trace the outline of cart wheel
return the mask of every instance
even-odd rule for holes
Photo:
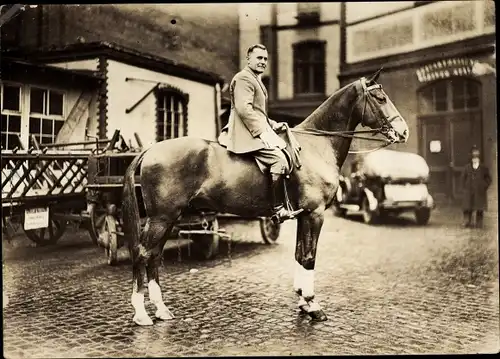
[[[191,236],[195,237],[193,247],[196,251],[202,258],[207,260],[211,259],[217,255],[219,251],[219,235],[216,233],[211,234]],[[217,218],[214,218],[210,230],[217,233],[219,229],[219,224]]]
[[[89,212],[90,221],[88,229],[92,242],[96,245],[100,246],[99,239],[99,234],[104,223],[105,218],[106,214],[104,209],[98,209],[96,203],[91,203],[88,210]]]
[[[270,217],[262,217],[259,219],[260,223],[260,228],[261,234],[263,239],[266,244],[272,244],[276,242],[279,236],[281,227],[281,224],[275,224]]]
[[[27,237],[34,242],[39,246],[54,245],[64,233],[67,224],[65,220],[57,220],[50,218],[48,228],[44,228],[29,230],[25,230],[23,229]]]
[[[377,218],[377,214],[369,208],[369,203],[367,198],[366,195],[363,199],[362,204],[362,209],[363,221],[367,224],[373,224],[376,222]]]

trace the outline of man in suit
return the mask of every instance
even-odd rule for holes
[[[283,204],[284,184],[283,175],[290,169],[286,158],[282,151],[286,146],[285,142],[276,133],[286,130],[286,123],[282,122],[279,123],[268,118],[267,113],[267,91],[261,79],[261,75],[265,71],[268,60],[268,53],[265,45],[257,44],[247,49],[247,66],[233,77],[230,85],[231,105],[231,111],[228,123],[222,131],[219,141],[222,145],[226,146],[229,151],[238,154],[252,154],[261,169],[268,169],[270,173],[271,193],[271,198],[273,213],[272,219],[280,223],[292,217],[292,213],[284,208]]]
[[[462,178],[463,190],[463,203],[464,227],[473,227],[472,220],[473,211],[476,211],[476,227],[481,228],[483,225],[483,213],[487,207],[487,190],[491,183],[490,173],[488,168],[480,162],[480,151],[475,145],[471,152],[471,162],[465,166]]]

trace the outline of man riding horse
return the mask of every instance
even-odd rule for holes
[[[231,103],[231,111],[228,123],[222,130],[219,142],[231,152],[237,154],[249,154],[253,156],[262,171],[269,171],[271,188],[272,220],[280,223],[287,219],[293,218],[294,213],[284,208],[283,204],[284,186],[284,176],[291,169],[283,151],[287,144],[276,134],[286,130],[287,123],[271,120],[267,114],[267,91],[261,79],[262,74],[266,68],[268,60],[268,53],[265,45],[257,44],[247,48],[247,66],[233,77],[230,85]]]

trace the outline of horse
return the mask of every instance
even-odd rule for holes
[[[161,321],[175,318],[163,301],[158,272],[164,246],[175,225],[186,211],[199,210],[211,210],[217,213],[229,213],[246,217],[268,217],[272,214],[269,199],[268,176],[261,171],[252,157],[232,154],[217,142],[187,136],[157,142],[134,158],[124,175],[123,204],[124,230],[128,240],[132,263],[133,284],[131,300],[134,311],[133,321],[139,326],[154,325],[145,309],[144,296],[146,289],[144,278],[147,274],[149,297],[156,308],[155,317]],[[363,77],[341,88],[330,96],[300,124],[290,129],[300,145],[300,165],[290,174],[286,184],[289,200],[292,205],[303,210],[295,219],[297,224],[293,289],[298,297],[298,307],[310,316],[311,321],[323,321],[328,319],[315,297],[314,276],[318,240],[324,220],[324,212],[332,204],[339,182],[339,173],[348,153],[353,138],[359,133],[381,134],[385,142],[384,146],[407,141],[409,134],[408,126],[395,106],[377,82],[381,69],[368,78]],[[142,197],[147,218],[142,230],[134,177],[139,165]],[[355,131],[359,123],[368,130]]]

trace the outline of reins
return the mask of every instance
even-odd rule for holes
[[[310,128],[291,128],[290,130],[293,132],[317,136],[334,136],[355,139],[359,139],[371,141],[384,142],[382,145],[374,149],[355,151],[347,151],[351,154],[361,154],[373,152],[388,146],[392,144],[393,142],[387,139],[374,138],[363,136],[359,136],[356,134],[376,134],[381,133],[384,129],[384,125],[382,127],[375,129],[352,131],[329,131]],[[366,88],[365,82],[363,80],[363,88],[364,86],[363,96],[359,98],[351,109],[349,120],[350,120],[355,107],[360,99],[365,99],[362,114],[362,120],[363,120],[369,91],[374,88],[381,88],[381,84],[376,84]]]
[[[334,136],[355,139],[359,139],[371,141],[384,142],[382,145],[374,149],[367,150],[353,151],[349,151],[350,154],[361,154],[373,152],[386,147],[392,144],[392,142],[386,139],[373,138],[364,136],[358,136],[355,134],[362,133],[369,133],[376,134],[381,133],[379,129],[368,130],[352,131],[329,131],[314,129],[309,129],[291,128],[290,130],[293,132],[305,134],[309,135],[322,136]]]

